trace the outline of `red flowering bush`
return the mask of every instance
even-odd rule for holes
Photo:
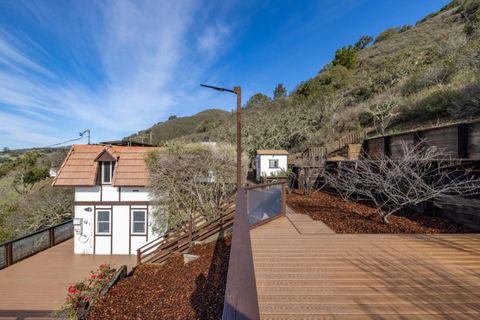
[[[117,270],[106,264],[102,264],[96,271],[92,271],[88,278],[80,282],[73,284],[68,287],[68,295],[60,313],[63,318],[74,320],[85,318],[85,312],[89,305],[97,301],[100,297],[101,292],[108,284],[112,279],[116,271]]]

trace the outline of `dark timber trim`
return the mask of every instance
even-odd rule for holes
[[[468,159],[469,155],[469,134],[468,125],[466,124],[461,124],[457,126],[458,132],[458,142],[457,140],[458,148],[458,158],[461,159]]]
[[[129,206],[127,205],[138,206],[153,205],[153,203],[148,201],[76,201],[75,200],[74,205],[83,206],[91,206],[95,205],[100,206],[116,206],[114,205],[123,206]]]
[[[384,154],[386,157],[390,157],[391,155],[391,141],[390,136],[385,136],[383,137],[384,147]]]

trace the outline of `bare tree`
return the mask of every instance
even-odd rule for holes
[[[374,126],[382,135],[385,135],[385,132],[388,127],[397,114],[395,111],[398,105],[395,97],[391,92],[387,92],[375,98],[373,102],[370,106],[368,110],[372,117]]]
[[[400,210],[410,206],[417,205],[436,198],[441,198],[448,202],[452,196],[470,196],[480,193],[480,179],[472,174],[471,170],[463,167],[460,161],[446,157],[444,152],[434,147],[428,147],[422,143],[415,145],[402,143],[403,157],[399,159],[384,157],[377,160],[371,160],[363,158],[351,165],[344,165],[333,170],[326,170],[323,176],[326,181],[326,186],[335,189],[345,200],[354,196],[361,200],[367,200],[374,203],[384,222],[388,223],[389,216]]]
[[[156,222],[154,229],[158,231],[177,227],[188,222],[190,233],[193,227],[193,221],[198,217],[203,217],[208,220],[219,216],[232,202],[236,189],[236,166],[235,149],[230,145],[200,143],[192,144],[171,143],[159,150],[148,154],[146,161],[150,176],[150,189],[155,198],[157,209],[154,213]],[[245,178],[247,171],[243,169]]]

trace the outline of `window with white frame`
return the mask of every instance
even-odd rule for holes
[[[272,169],[279,168],[279,160],[277,159],[272,159],[270,160],[269,161],[269,168]]]
[[[131,216],[132,220],[131,227],[131,233],[134,234],[146,234],[146,210],[144,209],[134,209]]]
[[[103,161],[102,163],[101,161],[102,175],[101,173],[102,179],[102,184],[111,184],[112,180],[113,173],[115,165],[115,162],[113,161]]]
[[[105,209],[101,209],[96,211],[96,234],[105,234],[107,235],[111,233],[111,210]]]

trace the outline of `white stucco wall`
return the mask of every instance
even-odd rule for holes
[[[150,197],[148,190],[144,187],[122,187],[121,190],[121,201],[147,201],[151,200]]]
[[[288,167],[288,155],[256,155],[256,177],[258,181],[263,176],[269,177],[284,170],[286,171]],[[269,167],[269,160],[275,160],[273,159],[279,160],[278,164],[279,168],[274,169]]]
[[[136,254],[136,249],[148,242],[159,237],[153,230],[154,220],[153,214],[154,210],[154,206],[146,204],[151,200],[147,187],[113,187],[109,185],[102,186],[86,187],[79,187],[75,188],[75,201],[79,203],[75,205],[75,218],[82,218],[82,234],[74,234],[74,252],[77,254]],[[111,235],[95,235],[95,209],[112,209],[111,218]],[[143,209],[147,210],[148,207],[147,230],[147,235],[131,235],[131,211],[135,209]]]
[[[113,206],[113,228],[112,232],[113,238],[112,244],[113,242],[112,254],[129,254],[129,236],[130,221],[129,223],[130,215],[130,207],[127,205],[121,205],[117,206]]]
[[[119,189],[118,187],[114,187],[110,185],[102,185],[101,188],[102,188],[102,192],[101,197],[102,197],[101,201],[119,201]]]
[[[75,190],[75,201],[100,201],[100,186],[95,186],[91,187],[76,187]]]
[[[89,212],[85,210],[87,208],[91,206],[75,206],[74,213],[75,211],[75,218],[82,218],[82,234],[75,232],[74,237],[74,254],[93,254],[93,210]]]

